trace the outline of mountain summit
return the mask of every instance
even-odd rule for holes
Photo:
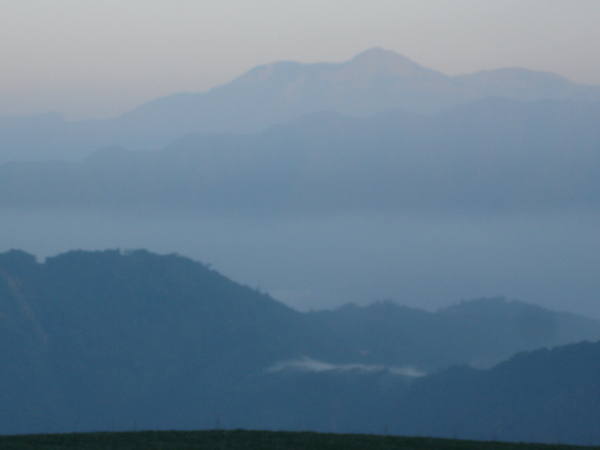
[[[249,84],[279,77],[284,78],[289,82],[299,77],[303,77],[310,74],[327,79],[348,79],[357,78],[367,79],[373,76],[399,76],[407,78],[416,77],[428,73],[444,76],[440,73],[423,68],[411,60],[394,52],[380,48],[373,48],[358,55],[349,61],[341,63],[326,63],[306,64],[289,61],[277,62],[259,66],[247,72],[233,81],[232,84]]]
[[[423,67],[417,64],[408,58],[389,50],[377,47],[368,50],[358,55],[350,61],[343,64],[350,70],[366,72],[372,74],[378,74],[398,76],[409,78],[421,77],[428,75],[436,75],[442,78],[446,78],[443,74]]]

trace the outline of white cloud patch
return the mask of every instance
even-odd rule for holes
[[[285,370],[320,373],[327,372],[350,372],[350,371],[367,373],[388,372],[391,374],[413,378],[421,377],[427,374],[412,367],[390,367],[382,365],[369,365],[356,363],[352,364],[333,364],[312,359],[308,357],[303,357],[296,360],[278,362],[269,368],[266,372],[277,372]]]

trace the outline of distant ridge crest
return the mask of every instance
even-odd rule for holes
[[[355,68],[357,66],[369,69],[370,71],[377,72],[388,73],[392,75],[407,77],[422,75],[426,73],[435,72],[421,66],[410,59],[393,51],[384,49],[379,47],[374,47],[359,54],[346,64]]]

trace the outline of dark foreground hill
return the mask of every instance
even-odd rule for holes
[[[387,436],[348,434],[332,434],[305,432],[285,432],[228,430],[214,430],[210,431],[167,431],[159,432],[149,431],[137,432],[36,435],[0,437],[0,448],[10,450],[35,448],[40,450],[95,449],[136,449],[185,450],[189,449],[208,450],[249,450],[253,449],[274,450],[428,450],[574,450],[582,447],[563,445],[518,444],[497,442],[481,442],[427,438],[411,438]]]
[[[486,367],[519,351],[600,337],[600,325],[597,321],[502,299],[478,300],[431,313],[382,302],[363,308],[349,306],[333,311],[300,314],[262,293],[239,285],[201,264],[176,255],[159,256],[145,251],[68,252],[39,263],[28,253],[14,250],[0,255],[0,434],[105,430],[239,428],[355,432],[448,435],[448,414],[461,420],[461,437],[490,439],[497,435],[507,439],[555,442],[552,421],[577,417],[586,434],[598,413],[593,381],[599,379],[594,351],[579,352],[580,358],[570,359],[576,346],[546,353],[550,359],[567,352],[567,358],[527,366],[525,384],[519,384],[519,366],[512,361],[487,371],[456,369],[436,374],[438,370],[457,364]],[[498,415],[475,415],[492,422],[469,430],[470,416],[446,406],[446,395],[480,403],[465,403],[466,412],[494,406]],[[519,420],[521,428],[505,433],[503,426],[512,422],[503,413],[517,416],[554,404],[568,416],[539,415],[540,421]],[[534,382],[561,365],[566,360],[574,378],[563,377],[564,389],[555,392],[549,385]],[[517,410],[496,407],[494,401],[531,388],[541,393],[522,404],[515,402]],[[565,434],[564,441],[587,444],[590,436]],[[470,382],[487,385],[484,396]],[[445,395],[422,397],[438,388]],[[432,410],[439,413],[435,421],[428,415]],[[527,355],[515,359],[528,361]]]
[[[286,373],[267,379],[261,391],[261,401],[255,402],[255,414],[271,429],[299,429],[323,430],[332,429],[343,432],[354,431],[400,435],[522,442],[563,443],[582,445],[598,445],[600,439],[600,343],[583,343],[519,354],[505,362],[486,370],[479,370],[464,366],[458,366],[419,378],[404,386],[390,374],[361,374],[357,368],[345,372],[313,374]],[[248,423],[252,428],[261,428],[251,419]],[[291,417],[297,417],[298,425],[294,426]],[[269,411],[278,418],[269,417]]]
[[[0,370],[2,374],[0,432],[21,432],[45,429],[66,430],[121,429],[136,420],[146,428],[192,428],[213,425],[222,404],[229,402],[230,389],[251,373],[259,372],[276,361],[297,354],[318,354],[330,344],[301,314],[254,290],[241,286],[200,264],[174,255],[162,257],[141,251],[124,255],[117,251],[102,252],[74,252],[48,259],[45,264],[37,264],[32,256],[18,252],[5,253],[0,260],[1,350],[4,362]]]
[[[402,418],[393,429],[394,433],[474,439],[495,439],[509,441],[542,442],[566,442],[584,445],[598,444],[600,440],[600,343],[583,342],[549,350],[545,349],[519,354],[489,370],[481,371],[464,366],[452,368],[419,380],[412,385],[410,390],[402,399],[393,415]]]

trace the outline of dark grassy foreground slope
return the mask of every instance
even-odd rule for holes
[[[88,433],[6,436],[0,436],[0,449],[25,449],[33,448],[45,450],[72,449],[160,449],[164,450],[177,449],[232,449],[247,450],[256,449],[267,450],[342,449],[347,450],[374,449],[449,450],[461,449],[512,450],[535,450],[540,449],[554,450],[583,448],[575,446],[472,441],[429,438],[384,436],[352,434],[338,434],[303,432],[281,432],[236,430],[230,431],[215,430],[211,431],[154,431],[107,433]]]

